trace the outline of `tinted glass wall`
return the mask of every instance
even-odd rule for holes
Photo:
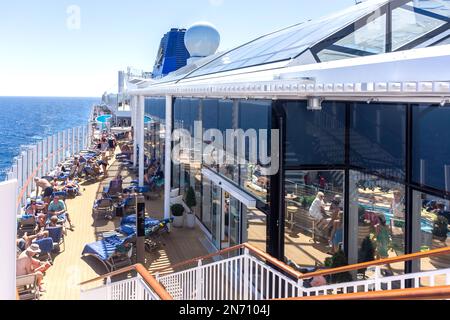
[[[350,163],[354,166],[367,169],[371,171],[378,172],[386,176],[404,179],[405,175],[405,167],[406,125],[406,106],[393,104],[378,104],[356,103],[351,105],[350,116]]]
[[[283,106],[286,119],[286,141],[285,164],[289,166],[306,165],[343,164],[345,152],[344,146],[345,140],[345,103],[335,102],[323,102],[322,106],[322,110],[318,111],[307,110],[307,101],[294,101],[290,102],[283,102]]]
[[[412,105],[413,121],[413,136],[412,141],[413,147],[412,151],[413,163],[413,179],[416,183],[444,191],[450,191],[450,106],[442,107],[426,105]]]

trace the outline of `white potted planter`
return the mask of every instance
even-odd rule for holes
[[[186,227],[191,229],[195,227],[195,213],[191,210],[190,212],[186,212],[186,218],[185,223],[186,221]]]
[[[175,227],[179,228],[183,227],[184,218],[183,215],[184,211],[184,207],[180,204],[173,204],[171,207],[172,216],[174,220],[172,224],[174,228]]]

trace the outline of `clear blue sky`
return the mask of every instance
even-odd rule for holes
[[[126,1],[110,0],[17,0],[0,2],[1,17],[0,22],[0,96],[100,96],[105,90],[114,91],[117,81],[117,71],[130,66],[151,71],[162,35],[172,27],[186,27],[198,21],[208,21],[215,25],[221,34],[221,45],[219,50],[228,49],[266,33],[309,19],[313,19],[355,4],[353,0],[178,0],[155,1],[151,0],[130,0]],[[79,21],[75,11],[68,11],[71,5],[76,5],[80,10]]]

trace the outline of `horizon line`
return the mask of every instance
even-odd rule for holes
[[[53,96],[41,95],[43,96],[24,95],[1,95],[0,93],[0,98],[90,98],[101,99],[101,96],[56,96],[58,95]]]

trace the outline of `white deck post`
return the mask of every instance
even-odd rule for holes
[[[57,136],[56,134],[52,136],[52,155],[51,168],[50,166],[49,171],[56,167],[57,159]]]
[[[171,159],[172,127],[172,96],[166,96],[165,117],[165,150],[164,173],[164,219],[170,218],[170,203],[171,181]]]
[[[83,143],[81,139],[83,128],[84,127],[77,127],[77,134],[76,136],[77,146],[75,150],[77,154],[78,153],[81,151],[81,146]]]
[[[23,151],[22,155],[22,185],[21,190],[23,189],[26,189],[25,186],[26,181],[28,176],[28,155],[26,151]],[[24,192],[23,196],[21,200],[22,205],[25,205],[26,201],[26,191],[24,190]]]
[[[43,175],[43,155],[43,143],[41,140],[38,144],[38,153],[37,164],[39,167],[38,174],[41,178]]]
[[[45,138],[42,143],[42,158],[43,164],[42,169],[43,175],[46,175],[47,173],[47,163],[46,159],[48,155],[48,142],[47,138]]]
[[[33,164],[33,149],[30,147],[27,151],[28,166],[27,169],[27,180],[32,174],[34,169]],[[27,189],[26,198],[28,198],[31,194],[32,186],[31,179],[28,184]]]
[[[143,96],[139,96],[138,109],[137,107],[138,113],[136,120],[137,120],[139,151],[139,166],[138,170],[139,182],[139,186],[143,186],[144,184],[144,166],[145,168],[144,161],[145,144],[144,131],[144,115],[145,101],[145,97]]]
[[[2,263],[0,263],[0,300],[16,300],[16,244],[15,246],[17,236],[16,232],[17,228],[16,203],[18,186],[18,181],[14,179],[9,181],[0,183],[0,200],[2,204],[1,217],[2,222],[0,236],[0,252],[2,252]]]
[[[72,147],[71,145],[72,149],[71,147],[72,152],[72,156],[75,155],[76,151],[75,146],[75,131],[73,127],[72,129]]]
[[[249,300],[249,266],[250,268],[249,261],[249,250],[246,248],[244,248],[243,267],[244,271],[243,269],[243,300]],[[280,298],[282,297],[277,297]]]
[[[132,100],[132,108],[131,112],[132,118],[131,117],[132,122],[133,132],[132,131],[133,137],[133,167],[136,167],[137,161],[137,130],[136,121],[137,113],[138,97],[133,95]]]
[[[19,194],[21,190],[23,185],[23,162],[22,155],[18,157],[17,162],[17,176],[18,184],[17,191]],[[16,206],[18,207],[16,209],[19,214],[20,211],[20,206]]]

